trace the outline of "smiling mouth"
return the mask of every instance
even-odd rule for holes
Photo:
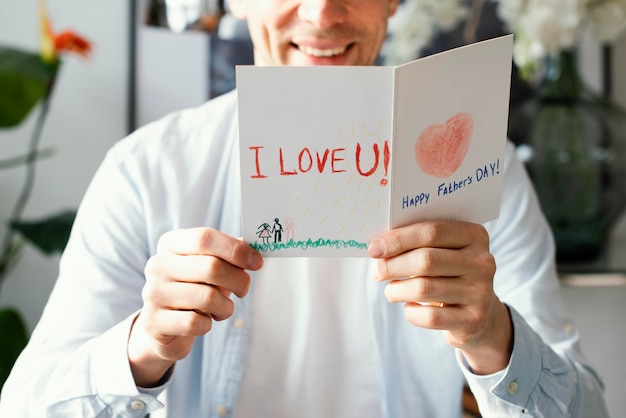
[[[322,49],[301,45],[295,45],[300,51],[308,55],[319,58],[327,58],[337,56],[345,53],[349,47],[349,45],[347,46],[335,47],[337,48]]]

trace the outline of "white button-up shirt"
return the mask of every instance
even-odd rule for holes
[[[254,324],[254,287],[245,299],[235,299],[235,312],[230,319],[216,323],[207,335],[197,339],[189,355],[177,363],[158,388],[142,389],[135,386],[127,357],[127,342],[133,319],[142,306],[141,290],[145,282],[143,271],[147,259],[155,253],[159,236],[175,228],[210,226],[234,236],[241,236],[240,218],[241,206],[237,138],[236,95],[232,92],[195,109],[179,112],[141,129],[117,144],[108,154],[85,195],[60,266],[60,275],[41,319],[2,392],[0,417],[143,417],[233,417],[244,378]],[[382,285],[364,273],[362,293],[367,315],[358,325],[371,332],[372,354],[368,366],[376,383],[372,395],[382,417],[461,417],[461,389],[466,380],[476,397],[484,416],[602,417],[607,415],[597,377],[583,362],[577,348],[579,336],[566,317],[561,301],[553,259],[553,241],[523,168],[510,144],[508,148],[500,218],[485,225],[491,237],[490,247],[498,265],[494,284],[496,293],[510,307],[514,328],[514,350],[507,369],[489,376],[473,376],[458,353],[444,342],[440,333],[414,327],[405,320],[401,304],[391,304],[384,298]],[[299,275],[293,279],[313,282],[315,270],[332,271],[337,259],[288,259],[276,262]],[[342,362],[332,362],[338,376],[359,367],[349,356]],[[354,259],[354,272],[368,272],[372,259]],[[289,399],[274,391],[269,401],[279,406]],[[340,405],[327,416],[337,416],[339,410],[350,410],[350,405]],[[253,274],[253,281],[262,280],[263,270]],[[354,397],[346,396],[346,402],[361,402]]]

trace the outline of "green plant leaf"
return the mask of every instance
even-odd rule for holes
[[[12,127],[18,125],[30,112],[35,105],[46,93],[51,81],[59,67],[59,63],[53,64],[46,64],[38,54],[0,46],[0,128]]]
[[[0,388],[2,387],[8,376],[17,358],[27,343],[28,337],[25,324],[20,314],[14,308],[2,308],[0,311],[0,329],[2,332],[2,337],[0,340]]]
[[[44,253],[49,255],[54,253],[63,251],[68,240],[70,233],[76,214],[76,210],[68,210],[40,220],[30,221],[10,222],[10,228],[19,232],[30,242]]]

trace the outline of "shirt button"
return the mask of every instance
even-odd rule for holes
[[[574,325],[573,325],[570,323],[566,323],[564,326],[564,331],[569,334],[570,334],[574,333],[575,329]]]
[[[136,400],[131,403],[131,408],[134,410],[143,410],[145,407],[145,403],[141,401],[137,400]]]
[[[239,318],[235,320],[234,324],[235,328],[239,330],[243,330],[246,326],[246,322],[243,318]]]
[[[216,409],[217,416],[224,417],[228,415],[228,408],[224,405],[218,405]]]
[[[517,381],[511,381],[508,386],[507,390],[510,395],[514,395],[517,391],[519,387]]]

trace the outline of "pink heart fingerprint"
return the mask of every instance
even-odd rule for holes
[[[471,141],[473,130],[473,119],[469,113],[461,112],[448,119],[445,124],[434,124],[429,126],[421,133],[416,142],[415,147],[415,154],[416,162],[424,172],[435,177],[446,178],[450,176],[459,168],[465,157]]]

